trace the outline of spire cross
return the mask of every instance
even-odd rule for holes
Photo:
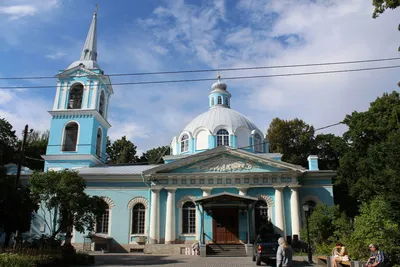
[[[95,14],[97,14],[98,8],[98,4],[96,4],[95,7]]]

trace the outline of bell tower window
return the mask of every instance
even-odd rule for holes
[[[82,84],[76,84],[71,87],[69,94],[68,109],[81,109],[83,96],[83,89],[84,89]]]
[[[98,128],[96,142],[96,154],[100,159],[101,157],[101,150],[102,136],[102,132],[101,128]]]
[[[222,129],[217,132],[217,146],[229,146],[229,132],[227,130],[223,129]]]
[[[187,152],[189,149],[189,137],[186,135],[184,135],[181,139],[181,152]]]
[[[62,151],[68,152],[73,151],[77,151],[77,143],[79,126],[78,125],[76,122],[70,122],[65,126],[64,133],[64,140],[62,148]]]
[[[219,95],[217,99],[218,103],[217,101],[218,105],[220,105],[222,104],[222,97],[220,96]]]
[[[99,106],[99,113],[103,116],[104,116],[105,104],[105,95],[103,89],[101,92]]]

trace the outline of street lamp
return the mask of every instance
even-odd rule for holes
[[[305,213],[306,217],[306,228],[307,232],[308,252],[308,260],[309,264],[311,264],[313,263],[312,258],[312,252],[310,240],[309,223],[309,219],[310,205],[306,203],[306,204],[303,205],[303,209]]]

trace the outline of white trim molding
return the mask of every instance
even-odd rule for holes
[[[115,203],[114,202],[111,198],[103,196],[102,198],[108,205],[110,210],[114,208],[115,207]]]
[[[146,210],[148,209],[148,200],[145,198],[141,196],[138,196],[133,198],[128,202],[127,206],[129,209],[133,209],[133,208],[136,204],[140,203],[144,205]]]

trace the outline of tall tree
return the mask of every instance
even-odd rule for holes
[[[337,170],[339,167],[339,161],[340,157],[345,151],[347,147],[346,143],[342,137],[336,136],[333,134],[320,134],[315,137],[315,142],[319,163],[319,170]]]
[[[107,205],[101,198],[96,196],[90,197],[84,191],[86,187],[85,180],[79,176],[77,172],[65,170],[61,172],[50,171],[45,173],[41,172],[34,172],[31,177],[30,184],[31,196],[35,199],[39,199],[41,206],[48,215],[55,214],[54,211],[57,210],[59,215],[56,219],[58,228],[54,229],[51,222],[46,222],[51,230],[52,228],[52,237],[63,231],[71,231],[73,226],[79,232],[83,233],[86,230],[92,231],[97,220],[105,211]]]
[[[169,155],[170,153],[170,147],[168,146],[162,146],[148,150],[142,154],[142,155],[139,160],[139,162],[146,162],[149,164],[164,164],[164,161],[162,157],[165,155]]]
[[[314,133],[314,127],[297,118],[292,120],[283,120],[278,118],[274,118],[271,123],[267,132],[267,137],[270,143],[270,151],[277,153],[283,153],[282,160],[291,163],[308,167],[307,156],[316,152]]]
[[[373,18],[376,18],[381,14],[387,9],[394,9],[400,6],[400,0],[373,0],[372,2],[374,7]]]
[[[25,147],[25,165],[29,168],[33,170],[37,170],[44,171],[44,162],[40,155],[45,155],[48,142],[49,135],[49,131],[42,132],[38,131],[32,131],[27,137],[27,141]]]
[[[24,232],[30,230],[31,221],[33,212],[39,208],[36,200],[30,197],[30,191],[28,187],[19,184],[18,190],[15,190],[15,176],[7,176],[5,168],[0,167],[0,226],[6,234],[4,245],[7,247],[10,240],[11,234],[17,231]]]
[[[16,157],[16,152],[18,139],[12,126],[8,121],[3,118],[0,118],[0,166],[2,166],[8,163],[13,162],[15,161]]]
[[[120,139],[115,140],[117,141],[112,142],[112,144],[108,137],[106,151],[108,155],[109,159],[109,163],[116,164],[132,163],[137,162],[137,156],[136,158],[137,149],[136,151],[137,148],[131,141],[127,140],[126,136],[124,136]]]
[[[395,220],[400,221],[400,215],[398,193],[400,190],[400,168],[398,160],[400,153],[400,146],[399,142],[400,134],[400,94],[394,91],[390,94],[384,94],[371,104],[370,108],[364,112],[354,112],[350,115],[347,115],[344,121],[349,127],[348,131],[343,135],[349,147],[340,160],[339,176],[337,181],[350,196],[359,203],[370,201],[378,195],[382,195],[386,199],[392,203],[393,211],[391,214]],[[348,214],[354,215],[354,210],[347,210]]]

